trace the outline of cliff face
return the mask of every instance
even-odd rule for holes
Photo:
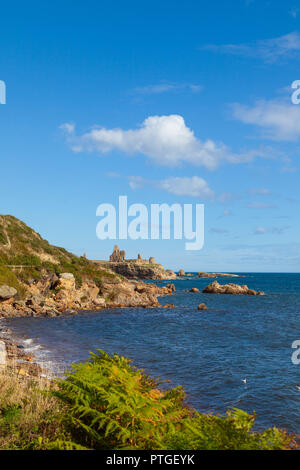
[[[96,264],[83,257],[78,257],[64,249],[51,245],[32,229],[21,221],[12,216],[6,216],[0,215],[0,316],[19,315],[58,315],[64,311],[89,309],[93,310],[108,307],[121,307],[138,306],[147,307],[160,305],[156,296],[172,293],[169,288],[161,288],[147,284],[142,290],[134,283],[128,281],[121,273],[117,273],[105,266]]]
[[[115,245],[112,253],[107,262],[98,260],[92,261],[99,266],[104,266],[116,273],[123,276],[128,279],[174,280],[177,277],[174,271],[170,270],[165,270],[162,265],[156,263],[155,258],[151,256],[149,259],[143,259],[141,254],[138,254],[137,259],[126,259],[126,252],[119,249],[118,245]]]
[[[177,277],[174,271],[170,270],[165,270],[162,265],[158,264],[143,264],[139,263],[122,261],[123,262],[110,262],[106,266],[116,273],[121,275],[128,279],[135,279],[168,280],[173,280]]]

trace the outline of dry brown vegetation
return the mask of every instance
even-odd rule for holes
[[[18,374],[16,369],[11,368],[0,370],[0,449],[39,449],[44,448],[44,442],[55,440],[61,433],[62,428],[60,418],[63,408],[62,404],[49,392],[53,389],[54,385],[51,381],[41,377],[37,378],[25,376]]]

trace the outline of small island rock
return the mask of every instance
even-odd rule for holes
[[[197,309],[200,310],[207,310],[207,306],[203,303],[202,303],[198,305]]]
[[[256,291],[252,289],[249,289],[247,285],[239,285],[231,283],[225,285],[221,285],[217,282],[219,281],[214,281],[214,282],[205,287],[202,292],[204,293],[215,294],[221,294],[244,295],[264,295],[264,293],[260,291]]]

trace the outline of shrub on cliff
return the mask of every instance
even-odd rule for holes
[[[168,450],[227,449],[285,449],[291,447],[293,439],[283,431],[273,428],[260,433],[253,431],[255,417],[237,409],[228,411],[226,416],[216,416],[199,413],[184,406],[184,393],[181,387],[163,392],[157,388],[159,383],[131,365],[129,359],[116,355],[111,356],[99,350],[97,354],[93,354],[88,362],[74,366],[67,379],[59,381],[59,391],[54,393],[68,408],[65,419],[66,430],[72,437],[74,444],[91,449],[149,449],[153,450],[164,449]],[[70,440],[64,444],[62,440],[51,443],[51,448],[64,448],[71,445]]]

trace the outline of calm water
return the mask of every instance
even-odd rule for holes
[[[162,304],[175,303],[177,309],[120,309],[51,318],[15,318],[6,322],[16,335],[26,340],[25,347],[36,350],[39,356],[61,366],[76,361],[85,360],[90,352],[100,347],[110,353],[115,352],[131,357],[136,365],[143,368],[152,375],[171,380],[172,385],[182,384],[186,390],[189,403],[201,411],[223,412],[230,407],[239,407],[249,412],[256,411],[258,415],[257,426],[275,425],[286,428],[290,431],[300,432],[300,391],[296,388],[300,383],[300,366],[291,364],[292,341],[300,338],[300,274],[248,274],[232,280],[219,279],[220,283],[234,282],[247,285],[251,288],[265,291],[267,295],[258,297],[225,295],[193,294],[185,291],[193,286],[202,289],[212,280],[198,278],[174,281],[176,292],[173,296],[160,299]],[[204,302],[208,305],[208,311],[197,311],[197,305]],[[248,383],[241,382],[245,377]]]

